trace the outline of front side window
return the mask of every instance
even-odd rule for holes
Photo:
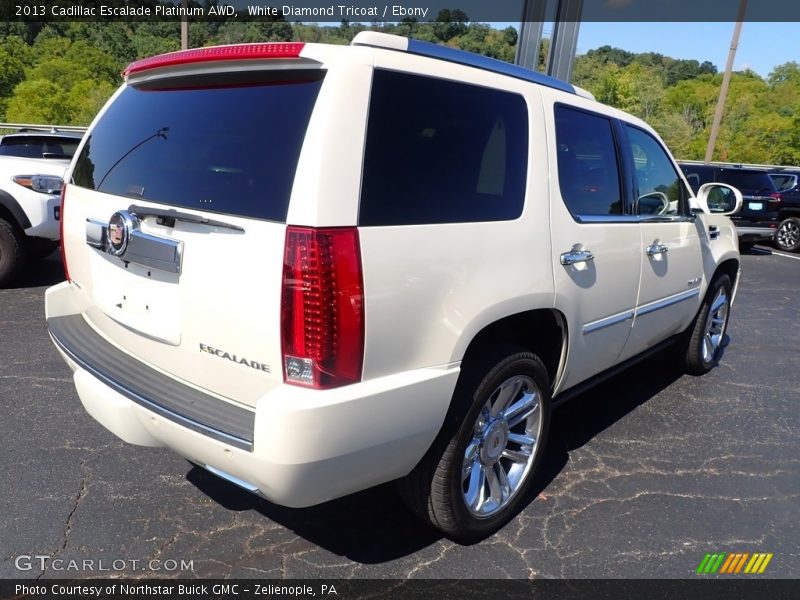
[[[645,131],[629,125],[625,125],[633,160],[638,191],[636,205],[636,214],[648,216],[676,216],[682,214],[688,197],[688,193],[684,184],[665,151],[655,138]]]
[[[557,155],[559,182],[562,198],[573,216],[612,215],[622,215],[623,209],[620,174],[611,120],[605,117],[561,106],[556,106],[556,127]]]
[[[452,81],[377,69],[374,74],[364,159],[359,224],[365,226],[453,223],[510,220],[520,217],[524,205],[528,152],[528,128],[526,103],[521,95]]]

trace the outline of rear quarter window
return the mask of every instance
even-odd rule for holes
[[[150,89],[128,86],[109,108],[91,133],[75,164],[73,179],[76,185],[101,192],[205,211],[276,221],[285,221],[297,164],[310,117],[322,82],[322,75],[309,75],[295,81],[282,74],[281,81],[250,82],[240,85],[215,85],[211,82],[184,88]]]
[[[377,69],[374,74],[369,115],[363,172],[359,224],[365,226],[428,224],[511,220],[520,216],[524,205],[528,151],[528,123],[526,101],[518,94],[451,81]]]

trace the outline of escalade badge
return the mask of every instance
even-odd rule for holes
[[[133,215],[126,211],[118,211],[112,215],[109,221],[107,237],[107,251],[116,256],[120,256],[124,254],[130,238],[131,232],[138,227],[138,219]]]

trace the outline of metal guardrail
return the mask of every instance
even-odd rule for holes
[[[24,130],[31,130],[49,132],[53,133],[61,131],[62,132],[86,132],[88,128],[80,126],[62,125],[38,124],[3,123],[0,123],[0,130],[11,130],[15,131]]]

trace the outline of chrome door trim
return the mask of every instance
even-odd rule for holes
[[[633,223],[637,224],[658,223],[693,223],[696,219],[696,215],[598,215],[585,215],[579,214],[577,217],[578,222],[584,224],[604,224]]]
[[[668,247],[664,244],[658,243],[654,243],[646,248],[646,254],[651,257],[669,252],[668,251]]]
[[[582,329],[582,334],[584,335],[624,322],[633,318],[634,316],[634,309],[630,309],[621,313],[585,324]]]
[[[568,266],[593,261],[595,257],[591,251],[587,250],[583,250],[573,249],[573,250],[560,254],[560,263],[564,266]]]
[[[579,223],[588,224],[600,224],[623,223],[631,223],[635,224],[640,222],[640,217],[635,215],[588,215],[578,214],[576,216]]]
[[[678,294],[652,302],[636,308],[636,317],[652,313],[659,310],[699,296],[700,292],[700,288],[695,288]]]

